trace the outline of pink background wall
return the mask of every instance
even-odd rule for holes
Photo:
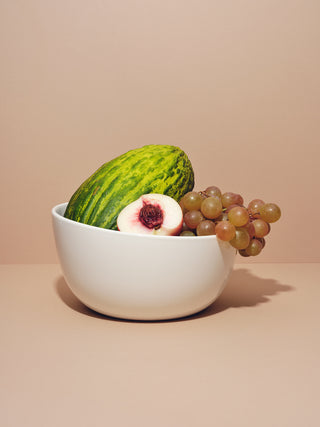
[[[165,0],[157,2],[143,0],[128,1],[75,0],[63,1],[33,0],[2,0],[0,4],[0,109],[1,154],[0,263],[57,263],[51,225],[50,210],[56,204],[66,201],[81,182],[104,162],[130,149],[151,143],[178,145],[186,151],[194,165],[197,190],[212,184],[224,190],[242,193],[246,202],[255,197],[279,203],[284,217],[273,226],[264,252],[249,262],[320,262],[319,142],[320,128],[320,3],[312,0],[200,1]]]

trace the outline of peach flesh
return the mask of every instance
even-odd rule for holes
[[[145,194],[135,201],[131,203],[121,211],[118,217],[117,223],[119,231],[133,233],[160,235],[178,235],[182,229],[183,215],[182,210],[179,204],[172,198],[166,195],[158,194]]]

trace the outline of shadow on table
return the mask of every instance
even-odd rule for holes
[[[210,316],[231,308],[252,307],[271,301],[271,297],[283,292],[292,291],[294,287],[280,283],[273,279],[262,278],[254,275],[248,269],[240,268],[232,272],[226,287],[218,299],[208,307],[200,312],[183,318],[157,321],[158,322],[175,322]],[[97,313],[86,306],[72,293],[62,275],[56,282],[55,287],[57,294],[64,303],[72,309],[82,314],[92,317],[122,322],[142,322],[119,319]]]
[[[196,318],[209,316],[231,308],[252,307],[271,301],[271,297],[282,292],[287,292],[294,289],[294,287],[286,284],[280,284],[276,279],[262,278],[253,274],[247,268],[240,268],[233,271],[230,277],[226,287],[218,299],[206,309],[189,317]]]
[[[73,310],[82,314],[92,317],[104,319],[109,318],[109,317],[101,314],[89,308],[80,301],[72,292],[68,286],[63,276],[62,276],[55,282],[55,289],[57,294],[63,302],[66,305]],[[113,319],[116,320],[118,319]]]

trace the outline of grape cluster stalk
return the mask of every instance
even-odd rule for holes
[[[243,197],[239,194],[231,192],[222,193],[218,187],[214,186],[210,186],[203,191],[193,191],[186,193],[180,201],[180,205],[183,211],[183,226],[180,236],[195,236],[216,235],[218,239],[229,242],[233,247],[237,249],[239,254],[246,257],[259,255],[266,243],[265,238],[270,232],[271,229],[270,224],[279,220],[281,216],[281,211],[278,205],[274,203],[266,203],[260,199],[255,199],[251,201],[245,207]]]

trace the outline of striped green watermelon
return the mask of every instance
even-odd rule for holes
[[[179,201],[184,194],[193,189],[194,183],[194,175],[191,163],[186,154],[178,147],[167,145],[147,145],[140,148],[132,150],[104,164],[81,185],[72,196],[66,208],[65,217],[78,222],[109,229],[117,229],[116,223],[118,215],[123,208],[144,194],[153,193],[165,194]]]

